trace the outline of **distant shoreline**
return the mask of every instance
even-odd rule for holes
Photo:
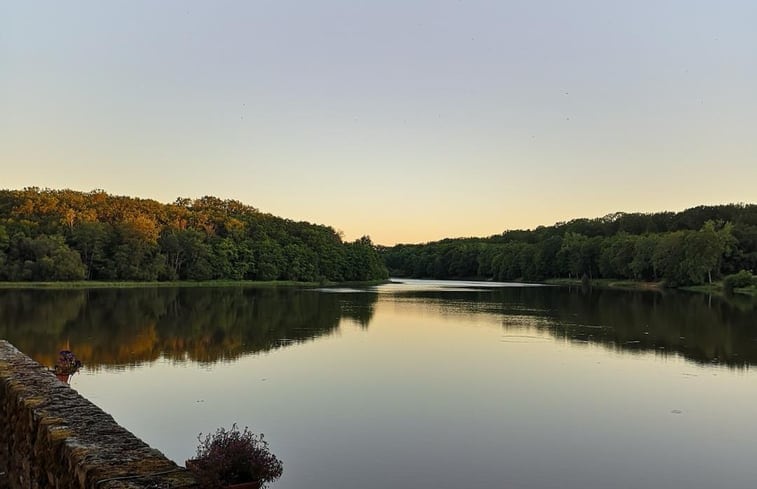
[[[665,289],[663,282],[651,282],[630,280],[614,279],[603,279],[593,279],[589,282],[591,287],[602,288],[622,289],[627,290],[646,290],[661,291]],[[548,279],[543,282],[548,285],[565,286],[582,286],[582,279],[556,278],[558,279]]]
[[[651,282],[628,280],[606,279],[594,279],[589,282],[591,287],[603,289],[634,290],[641,290],[662,292],[666,290],[673,290],[700,293],[724,296],[722,281],[714,282],[710,284],[692,286],[665,288],[663,281]],[[561,278],[559,279],[549,279],[543,282],[548,285],[576,287],[582,287],[582,281],[578,279],[571,279]],[[734,288],[734,294],[757,297],[757,290],[752,287],[750,288]]]
[[[35,290],[49,289],[62,290],[93,289],[173,288],[243,287],[256,288],[303,288],[361,286],[372,286],[398,282],[402,278],[394,277],[386,280],[331,282],[269,281],[242,280],[238,281],[229,280],[203,281],[160,281],[138,282],[125,281],[21,282],[0,282],[0,290],[20,290],[24,289]],[[667,290],[675,290],[724,296],[722,281],[704,285],[672,288],[666,288],[661,281],[653,282],[611,279],[601,279],[590,280],[590,286],[594,288],[634,291],[650,291],[663,292]],[[522,282],[563,287],[582,287],[582,281],[578,279],[560,278],[556,279],[548,279],[542,282]],[[757,297],[757,288],[735,288],[734,293],[739,295]],[[488,280],[476,279],[467,279],[477,281],[488,282]]]
[[[287,281],[253,281],[247,280],[239,281],[219,280],[217,281],[161,281],[139,282],[116,281],[110,282],[101,281],[47,282],[0,282],[0,290],[15,289],[96,289],[143,288],[173,288],[230,287],[258,287],[275,288],[279,287],[290,288],[300,287],[305,288],[345,286],[368,286],[389,283],[389,280],[379,280],[359,282],[309,282]]]

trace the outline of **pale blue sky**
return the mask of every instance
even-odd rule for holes
[[[331,225],[352,239],[368,233],[377,243],[418,242],[454,236],[481,236],[578,217],[596,217],[615,211],[679,210],[699,204],[757,202],[757,1],[735,1],[308,1],[233,2],[151,1],[0,2],[0,188],[38,187],[92,189],[171,202],[177,197],[215,196],[236,199],[279,216]]]

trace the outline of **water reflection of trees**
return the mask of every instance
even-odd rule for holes
[[[333,332],[344,318],[366,327],[372,316],[376,299],[375,294],[351,294],[348,300],[336,294],[321,294],[313,291],[289,289],[217,288],[146,288],[140,289],[66,290],[0,290],[0,335],[41,363],[49,365],[54,363],[60,348],[69,346],[88,367],[135,365],[157,359],[162,356],[179,361],[188,360],[207,362],[230,360],[245,354],[265,351],[309,340]]]
[[[568,292],[551,289],[537,296],[528,291],[522,291],[532,297],[528,299],[541,298],[540,304],[554,321],[547,327],[554,336],[596,342],[621,350],[640,350],[678,353],[690,360],[701,363],[722,363],[732,366],[743,366],[757,364],[757,329],[757,303],[749,302],[737,303],[700,294],[643,292],[637,291],[594,290],[587,292]]]
[[[547,331],[554,336],[572,341],[589,341],[622,351],[656,351],[662,354],[677,353],[690,360],[700,363],[722,363],[731,366],[757,365],[757,302],[748,298],[725,299],[699,294],[641,291],[597,290],[583,291],[552,287],[519,288],[515,287],[482,291],[440,292],[430,291],[409,293],[404,296],[414,300],[435,302],[441,312],[473,314],[483,313],[503,316],[503,328],[513,327],[512,317],[529,317],[537,320],[528,323],[539,329]],[[517,327],[522,327],[522,322],[516,321]]]
[[[213,288],[148,288],[89,290],[0,290],[0,335],[43,364],[53,365],[61,348],[69,346],[87,367],[135,365],[160,358],[209,362],[231,360],[245,354],[267,351],[332,333],[344,319],[366,328],[373,316],[377,295],[373,293],[336,294],[294,289]],[[515,316],[535,319],[529,323],[561,339],[595,342],[617,350],[674,352],[699,363],[722,363],[732,366],[757,365],[757,301],[746,299],[735,301],[695,294],[605,290],[582,291],[550,288],[510,288],[481,291],[420,291],[397,294],[388,300],[411,300],[434,306],[442,314],[488,314],[503,317],[503,327],[509,327]]]

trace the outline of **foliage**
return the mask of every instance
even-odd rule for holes
[[[61,375],[72,375],[78,371],[81,368],[82,364],[70,350],[61,350],[57,361],[54,368],[55,373]]]
[[[752,275],[749,271],[741,270],[738,273],[726,276],[723,281],[723,291],[727,294],[733,293],[735,288],[745,288],[753,286],[757,287],[757,276]]]
[[[238,483],[259,481],[263,486],[281,476],[283,472],[283,464],[269,449],[263,434],[257,435],[253,433],[246,427],[241,432],[235,424],[228,430],[222,427],[212,434],[208,434],[204,437],[198,435],[199,444],[195,458],[186,462],[188,466],[202,488],[215,488]]]
[[[206,197],[194,200],[178,199],[172,204],[163,204],[150,200],[110,195],[100,190],[87,193],[73,191],[29,188],[22,190],[0,190],[0,281],[62,281],[85,280],[111,281],[236,280],[355,281],[383,279],[389,276],[376,248],[367,236],[347,244],[332,227],[288,220],[262,213],[237,201]]]
[[[538,281],[553,278],[581,278],[584,274],[591,279],[602,278],[664,281],[666,285],[674,287],[702,284],[742,269],[757,270],[757,205],[731,204],[722,206],[696,207],[679,213],[633,214],[618,213],[595,219],[578,219],[532,230],[516,230],[485,238],[450,239],[419,245],[401,245],[380,249],[387,267],[394,276],[443,279],[468,278],[507,281],[517,280]]]

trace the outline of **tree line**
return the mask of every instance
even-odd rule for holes
[[[85,280],[112,281],[235,280],[284,280],[318,282],[364,281],[382,279],[388,276],[383,262],[370,238],[366,236],[353,242],[344,242],[339,234],[331,227],[286,219],[261,212],[240,202],[208,196],[198,199],[179,198],[173,204],[163,204],[153,200],[111,195],[101,190],[89,192],[32,188],[20,190],[0,190],[0,281],[62,281]]]
[[[418,245],[399,245],[380,249],[386,264],[392,276],[438,279],[475,278],[504,281],[520,280],[537,281],[553,278],[604,278],[661,281],[672,287],[702,284],[742,270],[753,273],[757,268],[757,204],[730,204],[717,206],[700,206],[680,212],[640,213],[617,213],[594,219],[578,219],[529,230],[514,230],[486,238],[449,239]]]

